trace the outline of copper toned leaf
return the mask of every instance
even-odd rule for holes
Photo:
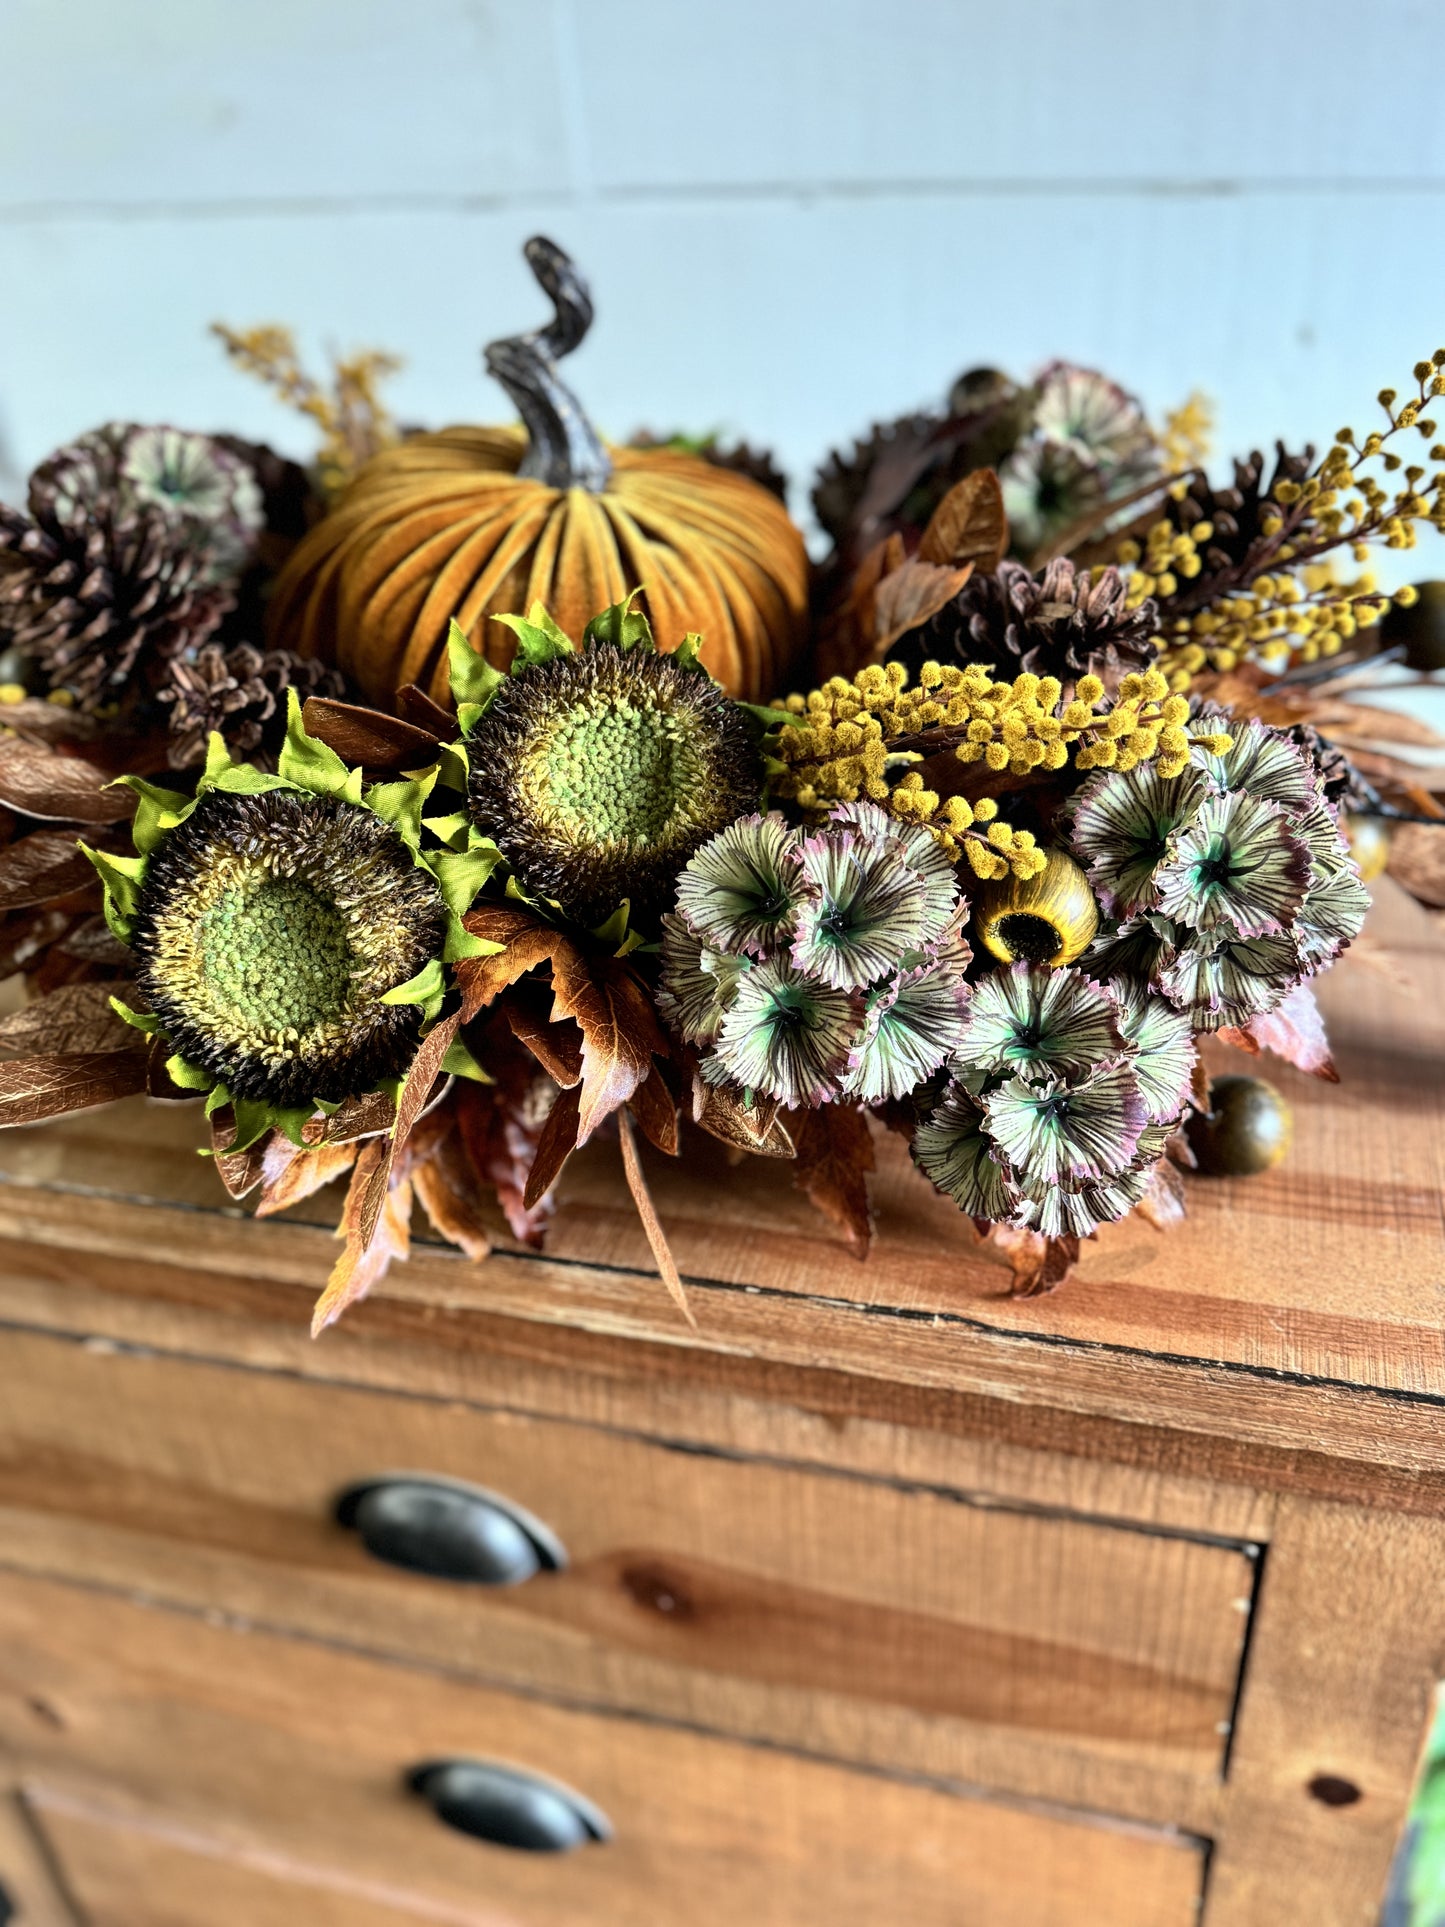
[[[548,1014],[545,992],[541,999],[524,993],[523,986],[515,986],[501,1001],[500,1006],[514,1035],[531,1053],[547,1073],[559,1086],[568,1087],[580,1083],[583,1073],[581,1030],[573,1020],[553,1022]]]
[[[957,568],[970,563],[985,573],[995,572],[1009,545],[1009,534],[1000,484],[994,470],[986,468],[968,473],[948,491],[934,512],[919,544],[918,555],[923,562]]]
[[[228,1148],[236,1136],[234,1113],[228,1105],[213,1113],[210,1122],[214,1164],[230,1197],[238,1200],[248,1194],[262,1179],[267,1148],[275,1133],[268,1133],[240,1152],[231,1152]]]
[[[453,968],[463,999],[463,1021],[468,1021],[478,1012],[491,1004],[506,988],[543,963],[550,962],[560,950],[575,950],[569,938],[554,926],[543,923],[533,912],[513,904],[487,902],[475,906],[462,920],[470,934],[505,947],[496,954],[460,960]]]
[[[61,897],[96,880],[96,872],[88,857],[79,849],[75,836],[64,831],[38,831],[0,851],[0,912]]]
[[[536,1249],[541,1246],[545,1223],[555,1206],[546,1194],[529,1207],[524,1201],[528,1177],[536,1161],[540,1139],[558,1088],[539,1071],[532,1057],[503,1030],[499,1035],[493,1026],[486,1039],[486,1060],[494,1081],[489,1087],[459,1079],[447,1103],[475,1182],[493,1191],[516,1239]]]
[[[677,1155],[678,1146],[678,1121],[677,1106],[659,1071],[655,1065],[651,1072],[639,1085],[629,1101],[630,1109],[645,1137],[658,1150],[669,1156]]]
[[[376,1091],[345,1099],[330,1116],[315,1116],[304,1126],[302,1134],[309,1144],[341,1144],[390,1131],[396,1115],[396,1106],[389,1092]]]
[[[912,556],[879,583],[874,599],[874,634],[871,660],[880,661],[900,636],[930,620],[959,594],[974,572],[972,563],[959,568],[932,564]]]
[[[553,1104],[540,1133],[534,1160],[528,1175],[523,1194],[523,1205],[530,1211],[549,1192],[579,1140],[581,1091],[579,1086],[561,1091]]]
[[[872,1217],[866,1178],[876,1164],[866,1116],[853,1105],[833,1104],[795,1115],[796,1161],[793,1180],[821,1213],[842,1229],[857,1257],[865,1257],[872,1239]]]
[[[1159,1230],[1165,1231],[1185,1221],[1187,1213],[1185,1184],[1174,1167],[1166,1157],[1158,1162],[1149,1175],[1148,1189],[1135,1208],[1138,1215]]]
[[[68,1054],[46,1053],[0,1064],[0,1126],[24,1125],[71,1113],[142,1093],[146,1087],[146,1057],[144,1051],[110,1050]]]
[[[346,1243],[313,1310],[311,1331],[313,1338],[336,1321],[349,1306],[363,1298],[384,1275],[393,1260],[407,1258],[410,1248],[411,1181],[405,1179],[385,1191],[381,1212],[369,1230],[364,1228],[363,1216],[367,1197],[379,1166],[389,1165],[387,1141],[374,1138],[363,1143],[356,1162],[339,1233]]]
[[[358,1154],[356,1143],[324,1143],[300,1150],[281,1134],[272,1134],[263,1156],[262,1194],[255,1208],[256,1218],[271,1216],[311,1196],[351,1168]]]
[[[145,1051],[146,1035],[123,1021],[110,1006],[112,994],[131,1002],[135,987],[121,983],[75,983],[56,989],[0,1020],[0,1055],[13,1056],[42,1053],[72,1055],[84,1052]]]
[[[436,1231],[475,1261],[487,1257],[492,1242],[480,1209],[479,1180],[470,1163],[459,1129],[453,1123],[424,1156],[417,1156],[410,1176],[417,1195]]]
[[[332,748],[349,766],[397,772],[420,769],[435,761],[440,745],[437,737],[426,729],[368,707],[312,696],[303,705],[303,723],[308,734]]]
[[[457,730],[456,716],[435,702],[413,682],[398,689],[395,698],[398,714],[403,720],[432,735],[441,743],[454,738]]]
[[[423,1040],[406,1075],[398,1101],[393,1129],[387,1137],[364,1139],[365,1147],[380,1146],[383,1154],[378,1160],[368,1160],[366,1181],[348,1237],[357,1239],[360,1251],[364,1251],[380,1219],[393,1178],[393,1168],[427,1102],[441,1069],[443,1060],[460,1027],[460,1012],[439,1020]],[[357,1172],[363,1167],[358,1157]]]
[[[732,1087],[706,1084],[699,1074],[693,1084],[693,1119],[700,1127],[722,1143],[753,1154],[775,1158],[793,1158],[796,1149],[788,1114],[782,1112],[775,1100],[757,1099],[751,1107],[745,1104],[741,1093]]]
[[[136,798],[128,787],[113,787],[109,774],[90,763],[18,737],[0,738],[0,801],[30,816],[94,825],[110,824],[126,820],[133,814]]]
[[[588,961],[575,951],[553,959],[554,1016],[571,1017],[581,1029],[583,1074],[580,1089],[578,1143],[585,1143],[602,1120],[625,1103],[648,1075],[654,1053],[665,1057],[668,1047],[646,987],[629,964],[610,957]]]
[[[995,1224],[989,1227],[988,1237],[1007,1256],[1012,1274],[1011,1297],[1032,1297],[1045,1295],[1057,1289],[1067,1278],[1079,1256],[1079,1239],[1071,1234],[1055,1239],[1036,1231]]]
[[[1339,1076],[1332,1057],[1322,1015],[1309,984],[1302,983],[1295,986],[1274,1010],[1252,1019],[1245,1030],[1257,1049],[1262,1047],[1309,1074],[1333,1083],[1339,1083]]]

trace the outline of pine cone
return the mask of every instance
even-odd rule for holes
[[[1274,469],[1265,482],[1265,458],[1258,450],[1234,462],[1234,481],[1231,487],[1214,490],[1200,472],[1190,476],[1186,494],[1178,500],[1169,495],[1151,509],[1142,529],[1162,518],[1186,532],[1202,521],[1212,524],[1212,535],[1202,548],[1202,569],[1198,576],[1182,581],[1167,603],[1170,618],[1193,614],[1257,574],[1255,551],[1273,550],[1274,540],[1263,533],[1262,519],[1278,481],[1303,482],[1315,466],[1313,447],[1291,455],[1277,442]]]
[[[1038,577],[1020,564],[1004,560],[995,574],[974,576],[955,600],[924,624],[902,637],[890,652],[890,659],[904,664],[915,676],[927,659],[960,666],[972,662],[991,663],[1001,677],[1028,671],[1070,683],[1085,673],[1096,674],[1111,691],[1125,672],[1147,668],[1157,655],[1158,610],[1150,599],[1131,609],[1126,606],[1126,586],[1117,569],[1106,569],[1096,580],[1065,558],[1054,558]]]
[[[158,691],[158,701],[170,708],[169,764],[175,769],[187,768],[204,761],[209,733],[219,731],[231,752],[254,762],[273,762],[286,732],[286,691],[293,686],[303,702],[310,695],[338,697],[345,693],[344,678],[317,660],[300,658],[285,649],[265,653],[245,642],[228,649],[210,642],[191,659],[171,663],[167,683]]]
[[[740,474],[759,484],[786,504],[789,479],[777,464],[770,450],[754,448],[745,441],[728,447],[716,442],[710,442],[698,451],[711,465]]]
[[[177,543],[174,525],[160,509],[122,508],[113,494],[101,489],[77,519],[63,519],[44,491],[31,484],[31,517],[0,504],[0,646],[13,646],[35,663],[46,688],[70,688],[82,709],[89,712],[146,692],[172,659],[213,632],[232,601],[229,591],[209,580],[205,553]]]
[[[1341,813],[1381,811],[1381,796],[1357,770],[1346,752],[1323,736],[1310,724],[1302,723],[1290,727],[1283,732],[1308,756],[1320,778],[1324,798]]]

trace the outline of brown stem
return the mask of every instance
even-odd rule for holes
[[[594,315],[588,287],[568,255],[550,241],[539,236],[528,239],[523,252],[538,282],[553,304],[555,317],[547,327],[490,343],[485,350],[486,367],[512,398],[530,439],[517,474],[558,489],[577,487],[596,494],[606,486],[612,471],[607,452],[577,400],[557,374],[556,361],[572,351],[584,338]]]

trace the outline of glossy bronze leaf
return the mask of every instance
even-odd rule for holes
[[[368,1225],[369,1199],[379,1171],[391,1171],[390,1140],[370,1139],[363,1142],[356,1159],[339,1232],[346,1239],[344,1247],[314,1308],[311,1330],[313,1338],[335,1322],[348,1307],[362,1299],[383,1276],[393,1260],[409,1256],[412,1186],[409,1178],[383,1188],[381,1211]]]
[[[895,642],[905,633],[925,623],[954,600],[973,574],[973,564],[957,567],[935,565],[914,556],[880,581],[874,597],[874,635],[870,659],[880,662]]]
[[[0,851],[0,912],[57,899],[97,881],[93,864],[77,844],[75,835],[66,831],[44,830],[23,838]]]
[[[63,820],[91,826],[115,823],[130,819],[137,799],[129,787],[113,787],[110,774],[81,758],[68,756],[17,736],[0,739],[0,801],[23,813],[38,818]]]
[[[535,1208],[551,1189],[567,1160],[579,1142],[581,1092],[579,1086],[560,1091],[550,1110],[539,1134],[535,1156],[523,1192],[523,1205],[529,1211]]]
[[[0,1063],[0,1126],[24,1125],[71,1113],[142,1093],[146,1087],[146,1055],[144,1050],[103,1050],[67,1054],[47,1053]]]
[[[986,574],[995,571],[1009,547],[1009,533],[999,479],[992,469],[985,468],[968,473],[948,491],[934,512],[923,535],[917,553],[922,562],[956,568],[970,563]]]
[[[424,768],[436,760],[440,745],[437,736],[415,724],[365,706],[312,696],[303,705],[303,723],[308,734],[334,750],[349,766],[397,773]]]
[[[300,1150],[280,1133],[273,1133],[264,1151],[262,1173],[262,1193],[255,1208],[256,1218],[271,1216],[311,1196],[351,1168],[358,1154],[356,1143],[324,1143]]]
[[[491,1248],[490,1236],[480,1208],[481,1184],[468,1155],[459,1129],[453,1120],[427,1153],[416,1158],[411,1175],[415,1192],[436,1232],[474,1260],[485,1259]]]

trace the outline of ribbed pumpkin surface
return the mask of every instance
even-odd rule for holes
[[[521,429],[457,427],[411,438],[366,463],[337,507],[300,544],[277,583],[269,624],[274,642],[340,666],[375,705],[390,706],[397,689],[414,681],[441,703],[448,697],[446,638],[454,615],[475,647],[504,668],[515,650],[511,631],[491,616],[525,612],[538,599],[575,639],[593,615],[640,587],[661,648],[670,650],[691,630],[705,636],[704,664],[732,695],[763,700],[782,689],[804,639],[808,561],[801,536],[777,498],[746,478],[674,451],[611,449],[613,473],[603,493],[558,489],[515,475],[525,444]]]

